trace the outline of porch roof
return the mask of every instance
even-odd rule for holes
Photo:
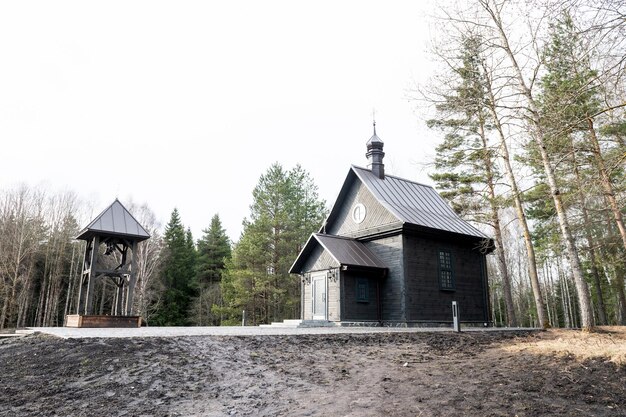
[[[364,267],[380,269],[386,269],[387,267],[365,244],[354,239],[339,236],[317,233],[311,235],[298,257],[291,268],[289,273],[303,273],[302,268],[315,246],[319,245],[329,253],[340,265]]]

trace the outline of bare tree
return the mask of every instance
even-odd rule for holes
[[[523,200],[522,193],[519,188],[517,179],[512,165],[507,138],[501,116],[498,111],[499,104],[499,100],[496,95],[496,88],[494,85],[494,69],[488,64],[486,60],[482,60],[482,63],[485,76],[485,90],[488,96],[486,102],[486,106],[491,115],[491,121],[492,121],[500,143],[500,151],[499,155],[503,162],[504,169],[511,191],[511,196],[513,200],[517,218],[523,231],[523,235],[528,261],[528,271],[539,323],[542,328],[548,327],[548,320],[546,315],[538,273],[536,256],[529,225],[523,206]]]
[[[133,312],[134,311],[148,321],[158,306],[161,294],[163,289],[158,278],[160,271],[162,259],[163,242],[160,232],[160,226],[154,214],[146,204],[141,205],[137,205],[131,202],[127,206],[129,210],[137,220],[146,230],[151,235],[150,239],[140,242],[137,249],[137,254],[132,255],[136,256],[137,278],[137,283],[135,289]]]
[[[462,44],[462,39],[470,37],[480,40],[480,44],[476,53],[479,66],[475,71],[480,72],[482,96],[481,100],[480,117],[495,135],[496,142],[499,143],[497,155],[502,161],[502,165],[510,190],[510,197],[514,204],[518,220],[522,227],[526,251],[528,270],[539,326],[545,328],[548,324],[537,268],[536,256],[530,229],[523,206],[523,199],[512,163],[504,119],[513,117],[506,112],[518,111],[518,93],[514,91],[508,67],[504,66],[505,59],[494,50],[489,31],[474,18],[464,18],[461,11],[457,16],[445,9],[443,19],[447,24],[442,38],[435,47],[435,56],[444,63],[446,69],[454,66],[454,61]],[[419,91],[423,98],[438,105],[452,94],[450,90],[450,79],[437,77],[437,84],[443,86],[441,91]],[[507,315],[513,318],[511,325],[516,321],[508,283],[508,273],[503,276],[503,290],[507,306]],[[500,270],[506,267],[504,248],[500,243],[500,228],[496,227],[494,231]],[[493,186],[491,202],[495,202],[496,186],[501,187],[501,183],[489,181]],[[493,217],[493,224],[499,223],[497,212]],[[503,207],[492,207],[492,211],[499,209]],[[494,177],[487,172],[486,177]],[[479,113],[475,108],[473,113]]]
[[[15,325],[17,318],[17,301],[20,293],[28,282],[34,267],[35,257],[43,231],[42,226],[41,212],[43,201],[43,194],[29,189],[24,185],[18,188],[4,193],[0,202],[0,278],[2,306],[0,312],[0,329],[8,325]]]
[[[509,5],[509,1],[483,0],[478,0],[478,4],[486,19],[483,20],[493,32],[494,36],[493,40],[494,46],[501,49],[507,57],[517,89],[525,100],[525,117],[532,139],[536,142],[542,161],[546,180],[550,189],[560,227],[563,240],[566,247],[569,261],[576,286],[580,306],[582,330],[590,330],[593,326],[593,315],[588,287],[584,277],[577,247],[570,226],[568,215],[563,204],[561,193],[555,175],[555,170],[546,146],[546,133],[540,117],[539,106],[532,89],[539,67],[535,67],[531,74],[530,82],[526,79],[523,69],[519,61],[520,55],[519,49],[510,42],[512,32],[502,19],[502,10]],[[539,41],[534,35],[532,41],[534,46]],[[535,35],[537,31],[531,29],[531,33]]]

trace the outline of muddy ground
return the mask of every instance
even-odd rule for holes
[[[520,332],[410,333],[359,335],[330,335],[108,339],[61,339],[39,335],[0,340],[0,416],[221,416],[225,415],[316,416],[626,416],[626,366],[620,353],[626,344],[626,332],[609,330],[581,339],[575,331]]]

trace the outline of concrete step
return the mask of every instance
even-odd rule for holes
[[[293,325],[297,325],[301,324],[303,320],[299,319],[286,319],[285,321],[284,319],[282,323],[287,324]]]
[[[21,337],[33,334],[35,333],[35,331],[30,329],[18,329],[13,333],[0,333],[0,338],[17,337]]]
[[[282,322],[273,322],[270,324],[265,324],[258,326],[261,327],[284,328],[304,328],[327,327],[334,327],[335,323],[330,321],[322,320],[301,320],[289,319]]]
[[[266,327],[275,328],[279,327],[282,328],[297,328],[298,324],[287,323],[281,322],[273,322],[270,324],[262,324],[258,326],[261,327],[268,328]]]
[[[333,322],[325,320],[303,320],[298,327],[302,328],[323,327],[334,327],[336,326],[335,322]]]
[[[272,327],[289,328],[296,328],[300,325],[296,324],[293,324],[281,322],[272,322],[271,325],[268,326]]]

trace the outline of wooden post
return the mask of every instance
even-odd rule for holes
[[[116,281],[117,286],[116,293],[117,291],[116,296],[115,315],[120,315],[124,314],[122,309],[123,307],[124,284],[124,279],[121,275]]]
[[[93,310],[93,289],[97,275],[95,270],[96,268],[100,240],[99,236],[95,235],[93,239],[93,245],[91,254],[90,259],[90,266],[89,271],[87,277],[87,292],[86,296],[87,300],[84,314],[88,315],[92,314]]]
[[[83,260],[82,270],[79,283],[79,290],[78,301],[77,305],[76,314],[81,314],[82,310],[84,309],[86,292],[85,293],[84,287],[86,283],[85,280],[85,272],[88,268],[88,261],[89,261],[92,248],[92,242],[87,242],[85,249]]]
[[[137,274],[136,270],[137,266],[136,258],[137,252],[137,248],[138,244],[136,241],[132,241],[131,267],[127,289],[126,308],[126,315],[132,315],[133,302],[134,290],[136,284]]]

